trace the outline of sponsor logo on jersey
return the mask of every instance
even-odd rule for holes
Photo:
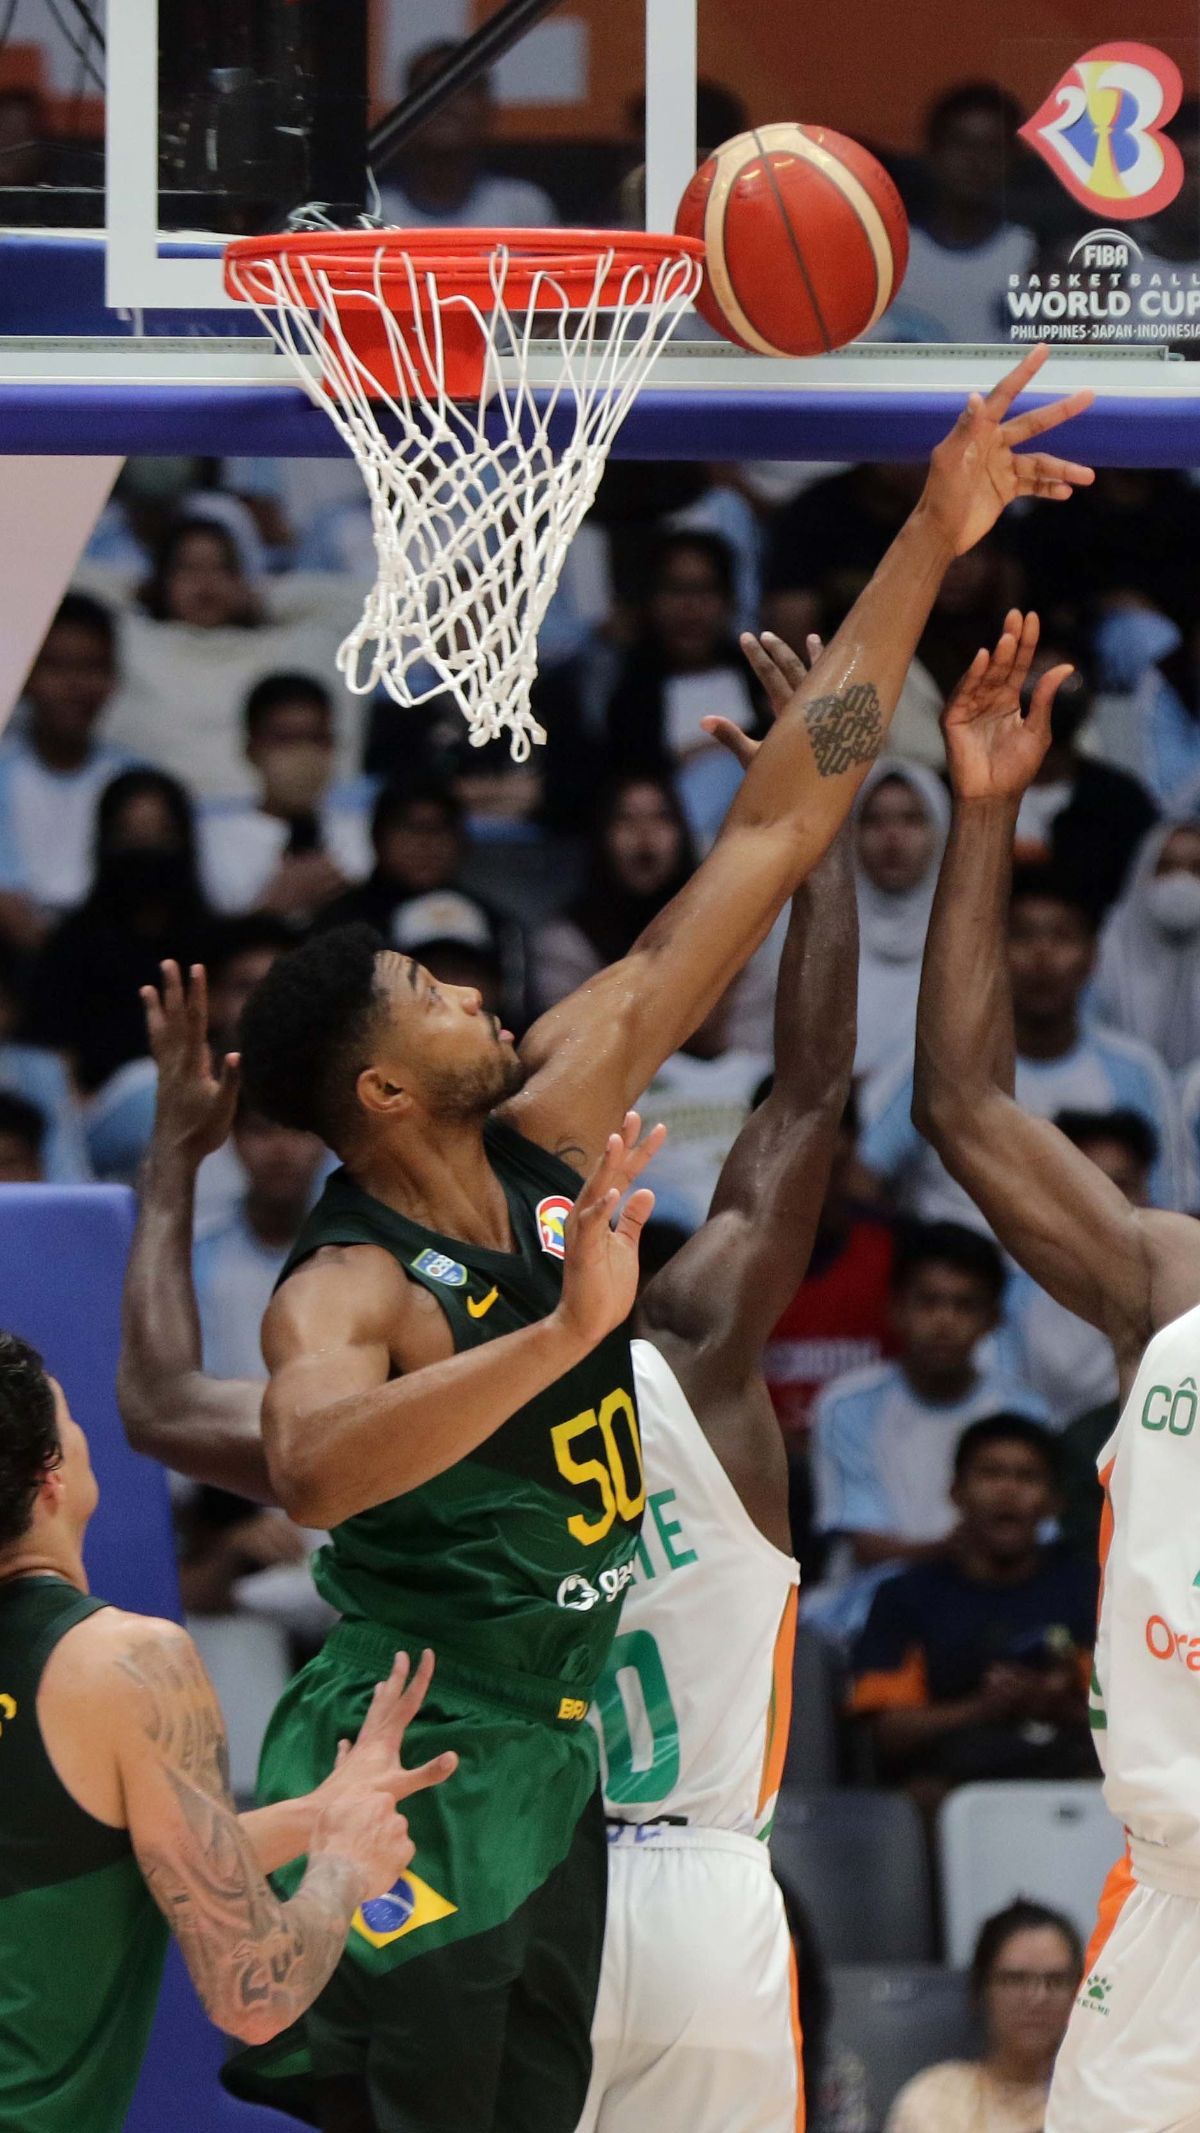
[[[18,1710],[18,1705],[15,1699],[8,1693],[0,1693],[0,1733],[2,1733],[4,1724],[12,1721],[16,1717]]]
[[[1177,1387],[1157,1385],[1151,1387],[1145,1399],[1141,1416],[1141,1428],[1151,1432],[1169,1431],[1173,1436],[1186,1437],[1193,1432],[1200,1409],[1200,1397],[1195,1379],[1189,1376]]]
[[[496,1302],[498,1295],[498,1288],[494,1285],[483,1298],[477,1300],[472,1298],[467,1298],[467,1309],[470,1316],[476,1320],[482,1319]]]
[[[544,1197],[536,1206],[536,1218],[542,1251],[560,1259],[565,1257],[565,1225],[573,1203],[569,1198],[559,1194]]]
[[[382,1948],[413,1931],[455,1913],[458,1908],[415,1874],[409,1873],[400,1878],[385,1894],[362,1905],[352,1919],[353,1929],[374,1947]]]
[[[1093,1970],[1086,1979],[1077,2003],[1082,2010],[1107,2017],[1110,2011],[1108,2004],[1112,1989],[1112,1980],[1106,1975]]]
[[[1193,1673],[1200,1673],[1200,1635],[1174,1630],[1162,1616],[1155,1614],[1148,1619],[1144,1632],[1147,1649],[1156,1660],[1166,1662],[1177,1660]]]
[[[410,1263],[413,1271],[453,1288],[461,1288],[467,1285],[469,1277],[465,1266],[444,1254],[431,1249],[425,1249]]]
[[[1152,46],[1118,41],[1094,47],[1067,68],[1036,113],[1020,129],[1020,137],[1043,158],[1059,182],[1077,201],[1118,221],[1154,215],[1169,205],[1181,190],[1184,172],[1180,151],[1162,131],[1178,110],[1183,94],[1182,77],[1174,61]]]
[[[589,1706],[587,1700],[563,1696],[556,1715],[560,1721],[576,1723],[586,1718]]]
[[[579,1611],[589,1611],[598,1604],[605,1603],[610,1604],[617,1600],[635,1576],[635,1563],[631,1560],[600,1571],[595,1584],[581,1573],[572,1573],[562,1580],[557,1590],[556,1598],[558,1606]]]

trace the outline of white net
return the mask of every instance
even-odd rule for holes
[[[293,359],[310,398],[326,412],[359,461],[369,498],[378,572],[360,621],[339,649],[338,666],[349,689],[366,695],[380,686],[406,707],[448,695],[460,706],[475,746],[509,734],[513,759],[521,762],[545,735],[530,707],[539,633],[570,543],[596,493],[613,436],[701,279],[700,261],[683,246],[628,263],[628,238],[596,252],[590,287],[581,287],[578,256],[567,275],[550,260],[534,269],[500,241],[488,252],[479,297],[438,287],[438,270],[382,232],[378,246],[347,267],[314,251],[228,255],[226,276],[232,293],[251,305],[280,349]],[[465,334],[477,341],[483,376],[468,400],[451,397]],[[529,381],[530,354],[554,350],[556,382],[535,395]],[[377,349],[362,354],[364,306]]]

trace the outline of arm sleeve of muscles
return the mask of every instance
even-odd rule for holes
[[[282,1904],[265,1882],[254,1842],[241,1825],[229,1793],[227,1745],[219,1705],[191,1640],[174,1625],[145,1623],[132,1628],[113,1675],[118,1754],[131,1840],[148,1886],[178,1941],[197,1991],[216,2024],[249,2044],[267,2041],[303,2013],[324,1986],[338,1961],[357,1901],[358,1881],[350,1862],[324,1856],[313,1861],[295,1898]],[[269,1856],[274,1851],[269,1830],[258,1834]]]
[[[878,752],[948,557],[939,535],[919,511],[898,538],[851,614],[812,671],[798,679],[794,697],[758,752],[712,851],[687,886],[644,932],[626,957],[543,1017],[522,1046],[532,1077],[509,1114],[528,1136],[556,1149],[577,1145],[589,1156],[617,1116],[647,1086],[658,1066],[701,1021],[766,934],[787,896],[810,871],[845,819],[867,768]]]
[[[804,1277],[827,1184],[836,1133],[849,1088],[855,1042],[855,993],[844,977],[857,958],[857,917],[847,840],[843,836],[795,895],[778,976],[774,1036],[775,1076],[771,1093],[743,1127],[722,1169],[707,1222],[648,1287],[640,1304],[646,1325],[704,1341],[707,1357],[716,1365],[726,1356],[740,1374],[760,1368],[762,1346]]]

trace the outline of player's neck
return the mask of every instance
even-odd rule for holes
[[[410,1137],[376,1145],[350,1161],[347,1167],[364,1190],[416,1223],[451,1238],[507,1253],[514,1245],[506,1195],[488,1160],[480,1121],[446,1123],[424,1119]]]
[[[49,1538],[41,1534],[27,1534],[11,1547],[0,1552],[0,1588],[18,1579],[40,1576],[55,1576],[84,1594],[89,1588],[80,1546],[68,1540],[66,1536]]]

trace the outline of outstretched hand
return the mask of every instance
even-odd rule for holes
[[[740,638],[742,651],[764,690],[771,720],[779,719],[823,652],[822,639],[814,632],[806,638],[806,663],[783,639],[765,630],[760,637],[746,631]],[[744,769],[748,768],[761,745],[733,721],[723,716],[711,714],[701,720],[702,728],[731,753]]]
[[[665,1142],[666,1128],[659,1124],[639,1143],[641,1120],[636,1110],[625,1115],[621,1132],[610,1135],[602,1158],[581,1191],[566,1222],[562,1295],[555,1314],[561,1323],[588,1351],[628,1317],[637,1295],[639,1246],[642,1229],[654,1206],[654,1193],[645,1187],[632,1192],[613,1225],[621,1200]]]
[[[1050,353],[1045,346],[1035,348],[985,396],[973,392],[952,431],[934,451],[921,505],[935,520],[955,555],[963,553],[985,536],[1007,505],[1019,496],[1034,496],[1053,501],[1067,501],[1076,487],[1090,485],[1095,477],[1092,468],[1043,452],[1019,453],[1016,448],[1064,423],[1091,406],[1095,394],[1086,389],[1013,418],[1009,412],[1016,399],[1032,383]]]
[[[406,1652],[397,1653],[389,1676],[376,1684],[365,1720],[355,1741],[341,1740],[334,1769],[317,1790],[317,1800],[322,1806],[336,1800],[349,1787],[363,1782],[387,1784],[398,1801],[449,1779],[457,1768],[458,1756],[449,1750],[415,1768],[404,1767],[402,1755],[405,1730],[422,1708],[435,1670],[435,1654],[426,1648],[414,1672]]]
[[[150,1047],[158,1069],[154,1138],[187,1155],[196,1164],[223,1144],[231,1128],[237,1101],[239,1060],[236,1054],[227,1054],[215,1073],[207,1038],[208,1009],[206,975],[202,965],[192,965],[186,990],[179,964],[169,960],[162,964],[161,992],[153,986],[141,987],[140,996],[145,1010]]]
[[[949,701],[942,722],[952,787],[962,799],[1016,797],[1033,782],[1051,742],[1051,714],[1058,689],[1074,670],[1069,664],[1059,665],[1038,677],[1026,715],[1022,714],[1022,694],[1037,647],[1040,625],[1036,614],[1013,609],[1006,615],[1004,631],[993,651],[980,650]]]

